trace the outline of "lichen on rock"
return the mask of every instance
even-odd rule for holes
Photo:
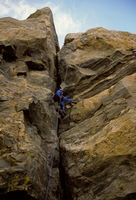
[[[136,182],[135,169],[136,165],[135,161],[136,151],[135,137],[136,133],[136,111],[135,113],[136,104],[135,97],[136,91],[135,87],[136,83],[136,35],[128,33],[116,31],[111,31],[101,28],[91,29],[84,33],[67,35],[65,43],[59,53],[60,67],[59,67],[61,79],[65,84],[64,93],[77,101],[76,105],[72,106],[69,115],[64,118],[60,127],[60,147],[64,181],[64,188],[68,196],[64,196],[66,200],[72,199],[81,200],[116,200],[120,199],[124,200],[136,198]],[[70,72],[65,77],[66,70]]]
[[[0,145],[1,149],[0,160],[0,199],[5,200],[13,199],[34,200],[128,200],[136,199],[136,110],[136,91],[135,87],[136,83],[136,35],[126,32],[114,31],[110,31],[103,28],[97,28],[91,29],[83,33],[72,33],[67,35],[62,49],[60,51],[51,11],[49,8],[43,8],[30,15],[28,19],[20,21],[9,17],[0,19],[0,132]],[[67,106],[66,111],[66,115],[61,118],[56,111],[55,105],[53,99],[53,94],[58,86],[64,86],[64,95],[73,99],[77,103]]]
[[[0,198],[7,199],[11,196],[15,199],[19,198],[38,200],[45,199],[45,195],[52,199],[59,199],[59,194],[58,190],[59,186],[59,178],[58,161],[59,155],[58,148],[57,125],[57,116],[52,98],[52,96],[56,87],[56,67],[57,53],[59,49],[58,41],[53,22],[52,14],[50,8],[43,8],[35,13],[27,19],[21,21],[11,18],[0,18],[0,70],[1,74],[0,81],[1,89],[0,104],[0,143],[1,147],[0,164]],[[56,166],[51,166],[51,162],[57,162]]]

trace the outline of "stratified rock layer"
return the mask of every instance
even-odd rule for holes
[[[4,18],[0,19],[0,84],[0,143],[1,150],[0,155],[0,190],[1,198],[5,199],[11,196],[14,199],[28,199],[32,197],[39,200],[46,199],[59,199],[58,189],[59,189],[58,153],[57,124],[57,117],[52,100],[52,94],[56,86],[56,66],[57,60],[56,56],[59,49],[58,42],[54,26],[51,12],[49,8],[45,8],[35,12],[26,20],[21,21],[11,18]]]
[[[63,120],[60,126],[60,145],[63,175],[63,180],[65,195],[65,200],[119,200],[136,199],[136,35],[125,32],[108,31],[102,28],[91,29],[84,33],[76,34],[70,34],[66,36],[65,44],[59,53],[60,67],[60,73],[62,82],[62,86],[65,86],[64,95],[71,96],[78,103],[68,110],[69,114]]]

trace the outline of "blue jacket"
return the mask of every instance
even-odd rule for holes
[[[57,90],[56,93],[56,95],[60,96],[58,97],[63,97],[63,91],[61,90]]]
[[[61,90],[57,90],[56,92],[56,96],[57,95],[61,98],[63,98],[61,100],[63,101],[72,102],[73,100],[67,97],[64,97],[63,95],[63,91]]]

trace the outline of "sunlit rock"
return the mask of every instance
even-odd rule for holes
[[[37,11],[25,20],[21,21],[11,18],[4,18],[0,19],[0,95],[0,145],[1,149],[0,162],[0,199],[30,199],[45,200],[45,198],[55,199],[59,199],[59,178],[58,161],[59,157],[58,150],[57,125],[57,117],[52,98],[52,96],[56,87],[56,73],[57,53],[59,49],[58,42],[53,22],[52,14],[49,8],[44,8]]]
[[[64,89],[64,94],[69,96],[78,102],[66,111],[70,114],[64,117],[60,126],[60,145],[62,165],[63,170],[65,197],[66,200],[72,199],[77,200],[127,200],[136,198],[136,164],[135,160],[136,154],[136,71],[136,35],[124,32],[110,31],[101,28],[91,29],[84,33],[66,36],[65,44],[59,54],[60,65],[59,69]]]

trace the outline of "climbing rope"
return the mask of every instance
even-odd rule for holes
[[[61,87],[64,88],[66,87],[66,82],[65,84],[66,80],[68,71],[68,66],[66,66],[66,70],[63,82],[61,83]]]
[[[52,152],[49,162],[48,169],[48,176],[46,188],[46,191],[44,200],[47,200],[49,192],[50,182],[52,174],[53,162],[54,162],[56,147],[57,147],[56,145]],[[57,117],[55,130],[59,129],[58,128],[58,119]]]
[[[66,70],[64,79],[64,83],[66,81],[68,70],[68,66],[66,66]]]
[[[50,166],[48,166],[48,176],[46,190],[45,199],[43,200],[47,200],[49,192],[50,181],[51,179],[52,171],[53,165],[55,154],[55,147],[54,149],[51,156],[49,163],[50,163]]]

